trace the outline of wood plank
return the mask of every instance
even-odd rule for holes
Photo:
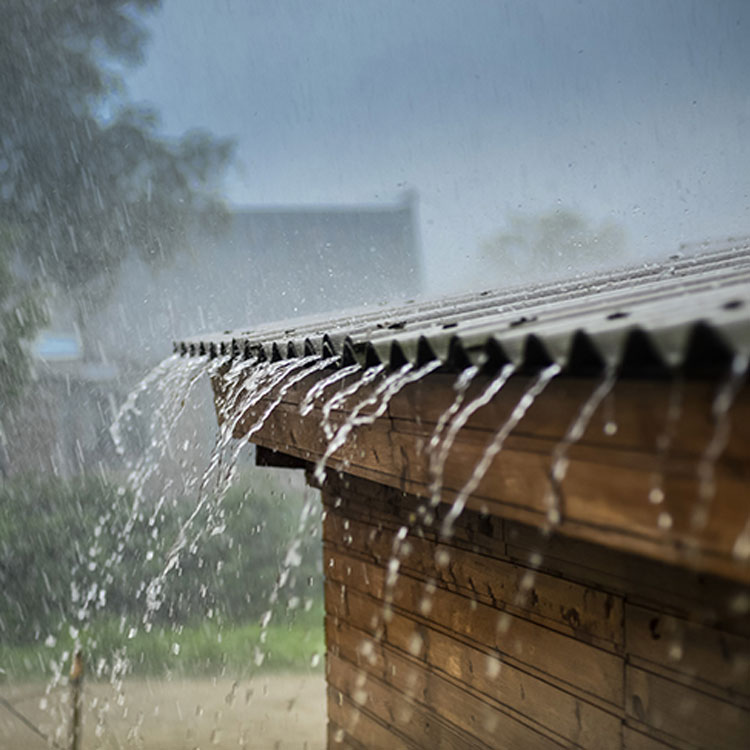
[[[665,430],[669,405],[677,397],[676,388],[682,389],[682,407],[675,422],[670,454],[678,456],[700,456],[713,433],[712,404],[721,383],[710,380],[686,380],[680,386],[669,381],[621,379],[594,414],[580,444],[606,445],[616,449],[631,449],[653,452],[658,438]],[[556,440],[561,438],[582,405],[599,383],[598,379],[557,377],[531,407],[516,430],[517,434],[534,435]],[[456,375],[433,373],[423,381],[406,386],[389,402],[388,418],[412,420],[417,413],[421,421],[431,429],[455,398]],[[514,375],[492,402],[474,414],[467,423],[467,428],[493,430],[503,422],[533,380],[528,376]],[[723,456],[728,461],[745,461],[750,440],[750,388],[746,385],[737,395],[732,408],[732,427],[729,441]],[[285,403],[299,405],[313,379],[285,394]],[[465,403],[481,393],[489,381],[488,376],[478,376],[467,391]],[[340,419],[362,397],[372,393],[372,388],[366,388],[334,415]],[[352,376],[326,393],[327,398],[355,381],[357,376]],[[616,432],[604,431],[608,421],[617,425]]]
[[[431,508],[424,499],[351,474],[342,475],[332,472],[327,479],[323,494],[323,502],[328,509],[337,510],[348,518],[358,519],[366,523],[405,526],[424,538],[438,540],[440,524],[449,511],[447,503]],[[499,517],[467,511],[456,520],[451,544],[461,548],[490,553],[503,553],[505,545],[504,521]],[[429,515],[435,518],[430,521]]]
[[[649,735],[626,725],[623,728],[623,750],[675,750],[676,745],[668,744]]]
[[[345,732],[343,728],[334,723],[329,721],[327,725],[327,748],[338,750],[367,750],[367,748]]]
[[[570,466],[563,487],[565,495],[564,516],[559,531],[581,538],[673,562],[692,565],[750,582],[750,564],[736,561],[731,553],[738,531],[745,523],[748,479],[731,474],[723,464],[717,464],[717,492],[706,529],[697,534],[692,528],[691,515],[698,484],[694,477],[685,477],[682,463],[673,477],[667,461],[665,479],[667,501],[661,509],[646,500],[652,483],[653,457],[639,468],[632,468],[630,458],[602,448],[594,462],[590,448],[585,448],[586,461],[579,457],[583,448],[577,446],[570,451]],[[555,442],[535,439],[538,452],[529,449],[529,438],[511,438],[505,449],[491,465],[482,483],[470,499],[468,506],[532,524],[544,523],[550,455]],[[429,494],[429,465],[419,448],[430,436],[426,429],[421,436],[390,431],[388,420],[383,419],[357,433],[354,439],[333,455],[331,466],[424,496]],[[282,404],[254,437],[261,444],[312,461],[322,454],[326,442],[313,415],[301,421],[295,407]],[[463,430],[458,437],[446,463],[443,499],[449,503],[468,477],[488,436],[478,440],[475,431]],[[660,514],[670,512],[672,526],[665,529],[660,524]],[[644,502],[634,502],[632,498],[642,497]]]
[[[352,703],[358,707],[360,715],[376,717],[379,723],[389,727],[392,733],[405,737],[407,741],[420,748],[433,747],[442,750],[481,750],[490,748],[474,737],[470,737],[449,724],[444,718],[403,695],[398,695],[385,683],[364,673],[355,666],[336,656],[332,656],[329,683],[333,689],[351,698]],[[358,722],[350,718],[355,732]]]
[[[612,746],[619,737],[621,721],[618,717],[499,660],[496,656],[486,650],[469,647],[431,627],[420,630],[424,637],[424,648],[419,657],[406,657],[423,661],[426,670],[455,680],[457,684],[482,699],[495,703],[516,719],[536,725],[537,731],[558,734],[577,746],[598,750],[604,746]],[[344,622],[335,623],[328,617],[326,625],[329,641],[342,657],[387,681],[389,667],[399,655],[386,644]],[[402,615],[394,614],[394,620],[405,619]]]
[[[545,538],[538,529],[527,525],[506,521],[504,527],[506,538],[506,550],[509,558],[526,564],[532,554],[544,552],[542,566],[548,572],[625,596],[632,602],[663,610],[735,633],[750,637],[750,621],[743,606],[748,596],[747,586],[718,577],[699,573],[685,568],[660,564],[652,560],[561,535]]]
[[[651,664],[651,669],[657,666],[667,671],[667,676],[677,680],[684,679],[704,690],[709,690],[711,686],[720,691],[717,696],[750,711],[750,639],[741,637],[674,617],[653,609],[649,609],[628,604],[626,608],[626,647],[629,654]]]
[[[463,637],[497,650],[503,657],[534,668],[571,686],[617,706],[622,705],[622,658],[522,618],[470,600],[455,593],[438,588],[431,594],[427,593],[423,582],[402,573],[392,591],[394,606],[409,612],[426,610],[420,603],[430,601],[429,613],[421,617],[429,624],[434,624]],[[357,592],[368,594],[369,602],[356,601],[366,616],[352,623],[372,633],[382,622],[382,605],[376,604],[385,598],[385,573],[377,567],[325,550],[327,604],[332,597],[339,596],[355,601]],[[339,588],[328,593],[328,586],[338,582]],[[353,605],[349,602],[349,617]]]
[[[355,705],[335,688],[329,686],[327,693],[327,709],[329,720],[334,727],[334,731],[329,736],[329,750],[336,750],[350,738],[359,745],[370,750],[418,750],[419,746],[410,742],[372,717]]]
[[[598,587],[635,601],[669,607],[674,613],[701,618],[702,622],[716,624],[733,632],[745,632],[750,636],[750,619],[743,614],[741,603],[747,599],[747,588],[741,584],[679,567],[669,567],[634,555],[563,535],[545,536],[535,527],[466,510],[458,520],[455,535],[449,542],[454,546],[503,557],[526,566],[532,555],[543,551],[542,569],[556,576]],[[389,528],[393,525],[404,526],[427,539],[436,540],[435,528],[421,525],[417,510],[422,500],[359,477],[331,474],[323,498],[327,507],[352,519]],[[437,509],[438,519],[447,512],[445,505]]]
[[[641,669],[629,666],[626,669],[627,708],[629,716],[665,735],[665,739],[673,737],[701,748],[716,750],[746,750],[750,733],[750,712],[702,692]]]
[[[412,739],[420,743],[422,747],[431,747],[437,742],[437,747],[495,748],[500,737],[504,748],[511,750],[532,747],[539,750],[553,750],[565,747],[485,703],[476,700],[469,694],[436,675],[429,673],[394,654],[385,671],[389,681],[385,683],[369,674],[365,682],[361,678],[362,672],[354,665],[343,659],[334,656],[332,676],[340,690],[352,689],[360,693],[364,707],[373,712],[393,714],[395,721],[399,721],[397,714],[400,706],[404,719],[396,725]],[[411,697],[403,689],[414,684],[413,691],[419,698]]]
[[[443,587],[467,595],[492,606],[521,614],[586,641],[623,646],[623,604],[621,598],[539,572],[534,573],[527,567],[495,557],[463,550],[450,544],[441,544],[410,534],[399,541],[396,536],[398,529],[365,524],[345,517],[334,509],[328,512],[324,521],[324,540],[385,566],[393,556],[394,544],[399,543],[401,568],[414,575],[433,580]],[[533,587],[527,588],[525,584],[528,575],[533,575]]]
[[[619,449],[654,450],[658,436],[665,430],[670,399],[675,397],[675,384],[662,381],[620,379],[610,395],[595,413],[581,440],[582,444],[605,444]],[[519,433],[560,439],[587,398],[598,384],[597,380],[565,377],[554,380],[528,411],[518,429]],[[685,381],[682,385],[682,408],[676,422],[672,448],[672,455],[700,455],[714,430],[711,408],[719,384],[709,381]],[[389,416],[411,420],[417,413],[425,423],[433,425],[453,401],[455,376],[432,374],[427,381],[405,387],[390,403]],[[514,375],[490,404],[476,413],[468,422],[469,427],[491,429],[504,422],[510,411],[530,384],[531,378]],[[746,385],[734,401],[731,436],[724,457],[745,460],[750,439],[750,390]],[[467,400],[477,395],[486,387],[487,379],[479,377],[467,392]],[[609,420],[618,426],[616,432],[609,435],[604,428]]]

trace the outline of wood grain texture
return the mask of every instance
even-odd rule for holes
[[[747,616],[731,604],[748,589],[735,583],[707,577],[702,591],[694,592],[698,574],[560,536],[535,568],[531,595],[521,596],[529,554],[539,542],[533,529],[468,511],[460,518],[455,536],[448,541],[420,522],[420,499],[346,474],[333,480],[325,487],[324,554],[328,680],[337,697],[337,727],[345,710],[352,725],[372,728],[356,737],[363,747],[385,747],[394,733],[393,747],[566,748],[629,750],[690,750],[745,748],[750,734]]]
[[[739,533],[750,517],[750,388],[743,388],[732,406],[729,439],[713,469],[715,484],[705,525],[695,525],[695,513],[700,493],[698,465],[716,430],[711,410],[718,383],[621,381],[596,411],[581,439],[568,452],[569,466],[561,488],[561,534],[749,583],[750,563],[732,554]],[[468,507],[536,527],[545,523],[549,503],[551,459],[556,447],[583,403],[597,386],[596,380],[559,378],[538,398],[510,436],[468,501]],[[428,498],[432,477],[426,447],[438,418],[454,399],[453,377],[434,374],[396,394],[382,417],[355,430],[346,444],[332,455],[328,467]],[[465,484],[494,433],[502,425],[530,383],[528,378],[514,376],[489,404],[475,413],[458,435],[445,464],[440,500],[450,504]],[[323,455],[327,442],[320,426],[320,408],[301,418],[298,404],[320,373],[291,388],[252,440],[265,448],[291,456],[298,461],[315,462]],[[268,399],[239,415],[234,435],[241,438],[269,405]],[[220,376],[214,379],[216,400],[242,412],[238,393],[227,393]],[[333,427],[341,425],[350,409],[374,391],[366,388],[332,416]],[[649,503],[649,494],[658,480],[664,493],[663,503]],[[478,395],[487,385],[487,379],[477,378],[466,398]],[[669,400],[681,402],[676,419],[668,419]],[[326,393],[327,397],[347,384],[345,380]],[[618,426],[615,432],[604,430],[605,423]],[[670,434],[665,449],[662,436]]]
[[[580,439],[566,451],[567,471],[558,489],[561,520],[552,536],[541,533],[549,509],[551,465],[560,441],[598,381],[557,378],[518,423],[470,496],[450,538],[440,534],[445,517],[495,434],[529,386],[529,378],[515,377],[459,431],[443,466],[441,492],[433,498],[434,473],[426,447],[440,416],[455,398],[452,376],[432,375],[396,394],[381,417],[355,431],[330,460],[323,490],[329,745],[358,748],[569,748],[627,750],[734,750],[747,747],[750,736],[750,563],[734,553],[737,537],[750,518],[750,389],[743,387],[731,409],[731,430],[715,464],[703,459],[718,434],[712,408],[719,384],[620,381],[596,411]],[[319,403],[307,417],[300,417],[299,404],[317,375],[288,391],[254,438],[266,463],[311,468],[326,450]],[[267,409],[274,395],[243,412],[237,392],[227,393],[220,376],[214,382],[217,401],[232,405],[237,421],[234,435],[241,438]],[[374,392],[374,384],[330,416],[335,430],[355,405]],[[700,472],[711,478],[712,490],[701,500]],[[480,394],[489,381],[477,377],[466,398]],[[706,507],[705,523],[696,524],[696,508]],[[657,503],[648,497],[657,485],[664,493]]]

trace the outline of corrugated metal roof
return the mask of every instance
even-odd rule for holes
[[[175,342],[175,351],[192,355],[233,354],[244,358],[279,359],[315,353],[365,365],[384,362],[395,368],[407,362],[420,364],[439,357],[449,368],[462,368],[470,363],[488,363],[493,366],[511,362],[524,369],[535,369],[555,361],[571,372],[592,372],[610,364],[635,374],[679,367],[722,367],[737,354],[750,356],[750,239],[734,242],[731,247],[688,257],[674,256],[665,262],[646,264],[552,283],[448,297],[389,308],[352,310],[333,316],[290,320],[253,329],[193,337]]]

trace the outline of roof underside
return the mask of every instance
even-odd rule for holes
[[[396,368],[408,362],[420,365],[439,357],[448,369],[462,369],[472,363],[494,368],[510,362],[522,369],[532,370],[556,362],[572,374],[589,374],[610,365],[634,376],[679,368],[702,370],[723,368],[737,356],[750,356],[750,240],[742,240],[727,249],[581,277],[572,280],[449,297],[390,308],[360,309],[328,317],[294,319],[253,329],[187,338],[174,343],[175,352],[195,356],[232,355],[236,357],[278,360],[310,354],[337,357],[344,364],[357,362],[365,366],[383,363]]]

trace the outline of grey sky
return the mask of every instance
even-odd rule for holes
[[[165,0],[163,10],[149,22],[153,35],[146,65],[127,78],[133,98],[155,103],[167,134],[198,126],[238,138],[241,166],[226,183],[231,200],[242,204],[391,202],[405,187],[416,187],[420,196],[422,237],[430,288],[444,290],[487,281],[482,272],[482,242],[502,228],[508,211],[542,212],[561,206],[575,207],[596,223],[608,217],[626,226],[629,251],[634,258],[666,256],[681,242],[750,233],[750,2],[657,0],[619,2],[562,0],[503,2],[414,0],[274,0]]]

